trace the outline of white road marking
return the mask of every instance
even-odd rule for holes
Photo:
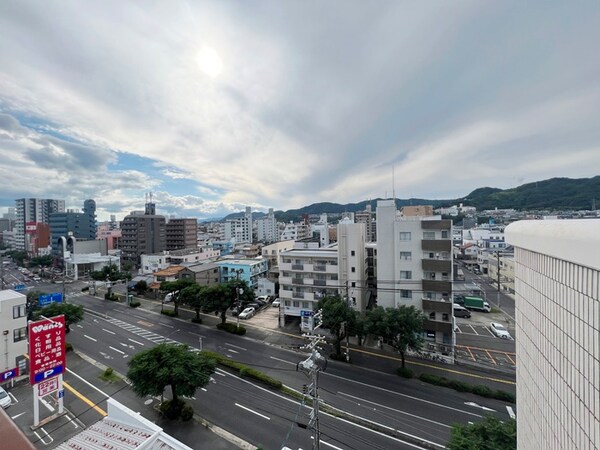
[[[470,326],[471,328],[476,335],[479,335],[473,326],[469,324],[469,328]]]
[[[79,328],[83,328],[83,326],[78,324],[76,326]]]
[[[281,362],[289,364],[295,366],[298,364],[296,363],[282,359],[276,357],[270,356],[270,359],[276,360]]]
[[[235,405],[245,410],[263,418],[267,420],[271,420],[270,417],[266,416],[251,409],[237,403],[235,403]]]
[[[138,341],[128,338],[128,340],[142,346],[146,345]]]
[[[235,350],[231,349],[227,349],[227,351],[237,354],[239,354],[239,352]]]
[[[342,448],[335,446],[334,445],[329,443],[325,441],[320,439],[319,442],[324,445],[332,448],[338,450],[343,450]],[[315,437],[311,436],[311,439],[314,440],[314,438]]]
[[[84,335],[84,337],[92,341],[97,342],[97,340],[96,339],[91,337],[87,335]]]
[[[201,388],[202,391],[207,392],[207,389],[203,388]]]
[[[27,412],[23,412],[21,413],[20,413],[14,416],[11,416],[11,417],[13,420],[21,416]]]
[[[466,405],[483,409],[483,410],[488,411],[496,412],[494,409],[488,408],[484,406],[478,404],[474,402],[465,402],[465,406]]]
[[[40,397],[39,399],[44,406],[49,410],[52,412],[54,412],[55,408],[50,405],[44,398]]]
[[[102,330],[113,335],[117,334],[116,333],[112,331],[102,328]]]
[[[508,412],[509,416],[511,419],[515,419],[516,418],[516,414],[514,412],[513,408],[509,406],[506,406],[506,408]]]
[[[175,326],[167,324],[163,323],[158,325],[165,326],[171,328],[175,328],[173,327]]]
[[[225,343],[226,346],[232,347],[240,350],[247,351],[247,349],[242,347],[237,346],[229,343]]]
[[[109,346],[110,350],[111,348],[112,350],[124,355],[125,353],[122,351],[111,346]]]

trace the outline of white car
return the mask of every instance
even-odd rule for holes
[[[255,309],[252,307],[248,307],[250,308],[246,308],[239,314],[239,318],[242,319],[248,319],[252,317],[255,313]]]
[[[0,388],[0,406],[5,409],[9,407],[12,403],[12,401],[10,397],[6,391],[1,387]]]
[[[491,330],[497,337],[505,339],[512,339],[512,338],[507,329],[502,324],[493,322],[489,325]]]
[[[279,307],[281,303],[279,298],[276,298],[272,303],[272,307]]]

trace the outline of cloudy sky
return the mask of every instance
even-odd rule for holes
[[[144,193],[152,191],[160,212],[179,216],[216,217],[251,206],[256,210],[296,208],[323,200],[344,203],[391,195],[393,167],[396,197],[454,198],[484,186],[507,188],[552,177],[591,177],[600,172],[600,2],[364,1],[210,1],[157,0],[150,2],[96,1],[0,2],[0,212],[22,197],[64,198],[68,207],[81,208],[84,198],[96,198],[100,219],[143,208]]]

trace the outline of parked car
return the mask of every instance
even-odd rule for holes
[[[41,278],[38,276],[34,276],[33,279],[35,281],[41,281]]]
[[[256,301],[261,301],[265,303],[265,304],[268,303],[269,299],[269,296],[267,295],[261,295],[256,298]]]
[[[247,307],[239,314],[239,318],[242,319],[248,319],[255,315],[255,309],[252,307]]]
[[[238,315],[240,311],[240,307],[236,305],[237,306],[233,306],[231,309],[232,316],[236,316]]]
[[[471,313],[469,310],[458,304],[454,303],[453,306],[453,315],[456,317],[460,317],[469,318],[471,317]]]
[[[280,305],[280,300],[281,299],[277,298],[273,301],[272,306],[273,307],[279,307]]]
[[[257,303],[258,304],[262,307],[266,305],[267,303],[268,302],[260,298],[256,298],[253,303]]]
[[[0,388],[0,406],[5,409],[9,407],[12,403],[12,399],[11,398],[5,390],[1,387]]]
[[[497,337],[505,339],[512,339],[512,338],[507,329],[502,324],[493,322],[489,325],[491,330]]]

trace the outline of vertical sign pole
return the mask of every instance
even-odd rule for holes
[[[63,414],[64,412],[64,395],[60,395],[63,393],[63,374],[61,373],[58,377],[58,389],[56,394],[58,397],[58,414]]]
[[[39,417],[39,397],[38,386],[34,384],[33,389],[33,401],[34,421],[33,426],[36,427],[38,426],[40,422]]]

